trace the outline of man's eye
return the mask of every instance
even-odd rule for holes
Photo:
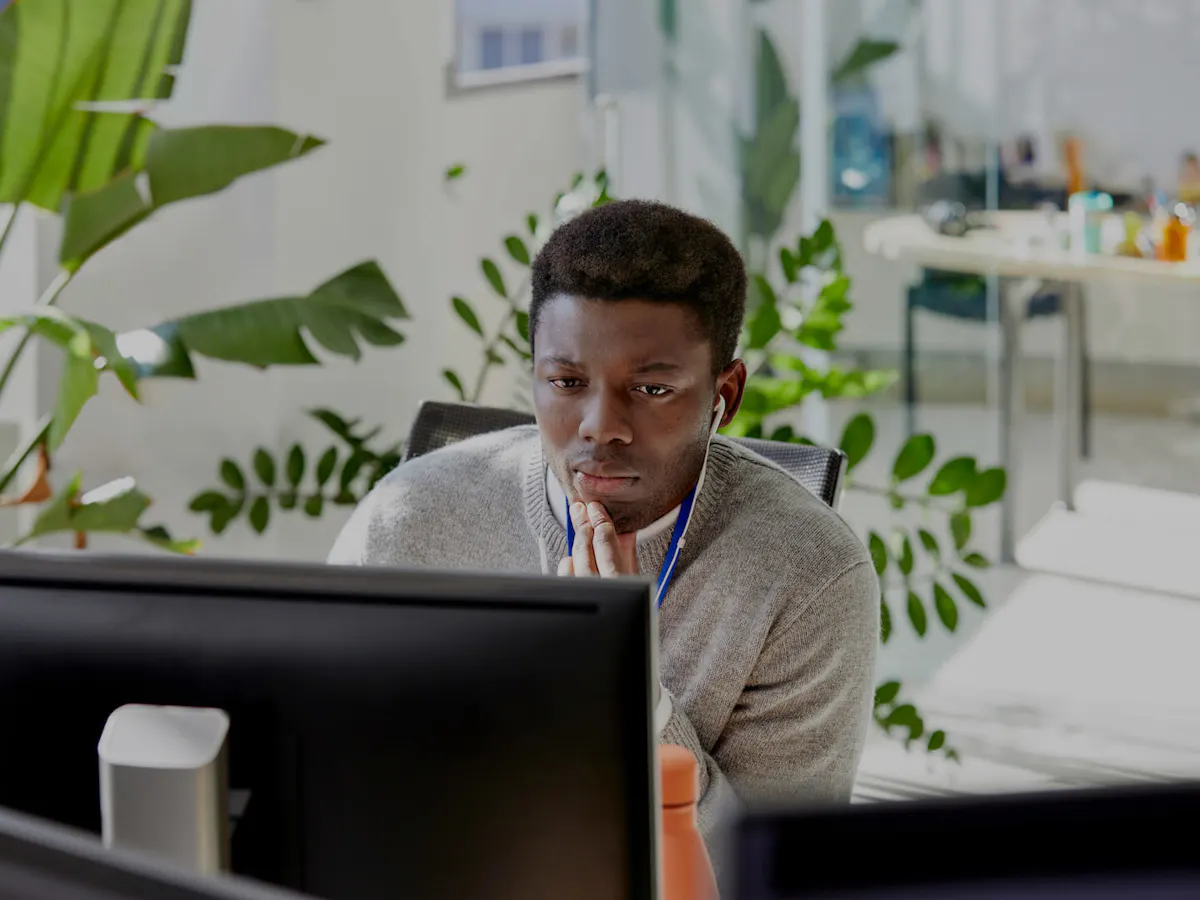
[[[661,385],[642,385],[636,389],[651,396],[658,397],[664,396],[671,393],[671,389]]]
[[[561,389],[571,389],[579,386],[581,380],[574,378],[559,378],[555,379],[550,379],[551,384]]]

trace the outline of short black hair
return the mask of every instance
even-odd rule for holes
[[[714,372],[719,372],[734,360],[745,313],[747,277],[742,257],[726,234],[708,221],[665,204],[646,200],[617,200],[588,210],[556,228],[533,262],[531,279],[530,334],[532,342],[543,305],[558,295],[597,300],[616,301],[633,299],[678,304],[694,311],[702,332],[712,347]]]

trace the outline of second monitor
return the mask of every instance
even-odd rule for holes
[[[110,712],[127,703],[218,707],[230,714],[229,786],[250,795],[232,838],[233,871],[333,900],[384,898],[609,898],[644,900],[655,895],[655,749],[651,687],[655,645],[648,583],[159,559],[1,553],[0,558],[0,717],[7,737],[0,744],[0,805],[67,824],[99,831],[97,743]]]

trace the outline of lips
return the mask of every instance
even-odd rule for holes
[[[593,463],[586,463],[573,468],[577,474],[604,479],[621,479],[636,478],[636,473],[616,467]]]
[[[637,476],[625,470],[593,464],[586,464],[575,469],[573,475],[576,487],[580,494],[586,497],[613,497],[629,493],[638,480]]]

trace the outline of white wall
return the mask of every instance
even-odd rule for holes
[[[85,467],[89,485],[133,473],[156,501],[152,513],[180,534],[207,536],[207,552],[227,555],[322,559],[347,511],[315,523],[294,514],[258,538],[238,524],[219,540],[207,535],[203,520],[184,511],[190,496],[215,482],[216,464],[224,454],[246,461],[256,443],[279,451],[298,438],[322,450],[325,432],[303,415],[304,408],[325,405],[387,425],[389,434],[400,438],[421,398],[451,396],[437,374],[447,363],[473,371],[478,343],[448,311],[452,292],[471,298],[485,319],[498,310],[478,270],[479,255],[503,255],[502,236],[521,227],[526,211],[543,210],[583,162],[579,131],[582,91],[573,81],[535,83],[447,96],[444,68],[449,58],[452,4],[438,0],[357,0],[352,5],[261,0],[200,0],[171,115],[172,122],[267,122],[317,134],[330,144],[296,164],[245,180],[219,196],[183,204],[136,230],[93,261],[64,298],[66,307],[119,328],[150,324],[173,314],[254,298],[303,292],[361,259],[378,258],[412,313],[407,344],[394,350],[372,350],[358,366],[339,359],[320,369],[258,372],[226,364],[201,365],[199,382],[149,383],[140,407],[114,389],[89,404],[60,456],[55,478]],[[466,162],[470,174],[449,188],[441,180],[447,164]],[[497,381],[495,397],[505,398],[505,384]]]

